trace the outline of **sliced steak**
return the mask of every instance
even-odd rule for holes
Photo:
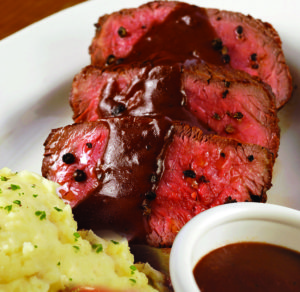
[[[145,116],[163,115],[175,120],[184,121],[192,126],[196,126],[207,132],[211,131],[225,137],[235,138],[243,142],[261,145],[269,149],[276,157],[279,145],[279,129],[273,95],[269,87],[263,83],[250,77],[247,73],[226,68],[199,64],[197,65],[183,68],[179,65],[133,66],[122,66],[114,69],[108,68],[104,70],[91,66],[84,68],[74,79],[70,99],[70,103],[74,113],[73,117],[75,122],[94,121],[103,118],[118,116]]]
[[[90,51],[92,64],[99,66],[140,61],[155,60],[161,62],[184,62],[194,60],[202,60],[216,65],[229,64],[232,68],[242,70],[254,76],[258,76],[265,82],[271,86],[276,98],[276,107],[281,108],[291,96],[292,86],[290,73],[285,61],[284,55],[281,46],[281,41],[278,34],[270,24],[243,14],[215,9],[206,9],[178,2],[154,1],[133,9],[126,9],[99,18],[95,36],[90,47]]]
[[[60,196],[71,204],[76,219],[80,228],[91,229],[96,232],[102,229],[109,229],[121,233],[134,242],[147,242],[154,246],[171,246],[174,238],[181,227],[196,214],[211,207],[226,203],[245,201],[266,202],[266,191],[270,188],[273,163],[272,155],[268,150],[257,145],[239,143],[235,140],[212,135],[204,135],[200,129],[179,123],[175,123],[165,118],[157,118],[125,117],[75,124],[53,130],[45,142],[45,151],[42,170],[44,176],[61,184],[59,191]]]
[[[171,245],[176,235],[186,222],[199,213],[209,208],[222,204],[247,201],[266,202],[266,191],[271,187],[272,165],[272,158],[266,150],[256,145],[242,144],[232,139],[227,139],[216,136],[204,135],[196,128],[181,125],[176,127],[175,134],[165,154],[163,166],[164,170],[156,189],[156,199],[151,202],[151,215],[149,219],[150,231],[147,237],[149,245],[162,246],[167,246]]]

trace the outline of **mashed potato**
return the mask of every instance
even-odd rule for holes
[[[60,291],[77,287],[89,286],[100,287],[108,287],[113,290],[140,291],[158,291],[148,285],[148,280],[145,275],[137,270],[133,263],[133,256],[129,251],[127,240],[115,241],[104,240],[96,236],[91,232],[77,232],[77,225],[73,218],[70,206],[65,204],[56,194],[56,189],[58,185],[45,179],[38,175],[27,171],[12,173],[7,167],[0,171],[0,291],[39,291]]]

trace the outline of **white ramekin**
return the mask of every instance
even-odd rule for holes
[[[193,270],[197,262],[207,253],[219,247],[232,243],[244,241],[249,241],[264,242],[283,246],[300,252],[300,211],[278,205],[247,202],[245,203],[234,203],[215,207],[201,213],[189,221],[181,230],[176,237],[171,251],[170,260],[170,271],[171,279],[175,292],[200,292],[195,280],[193,274]]]

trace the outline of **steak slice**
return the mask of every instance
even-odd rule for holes
[[[107,68],[103,70],[93,66],[88,66],[75,76],[70,97],[70,103],[74,113],[73,118],[75,122],[94,121],[103,118],[118,116],[150,116],[159,115],[166,116],[174,120],[184,121],[192,126],[196,126],[207,132],[212,131],[222,136],[236,139],[246,143],[258,144],[269,149],[276,158],[279,145],[279,131],[277,115],[272,92],[268,86],[261,82],[252,78],[247,73],[226,68],[200,64],[183,68],[179,65],[133,66],[121,66],[117,68]]]
[[[229,64],[232,68],[245,71],[253,76],[257,76],[271,86],[276,98],[276,107],[281,108],[291,96],[292,86],[291,78],[281,46],[281,41],[277,32],[269,23],[238,13],[213,9],[206,9],[178,2],[160,1],[154,1],[143,5],[138,8],[122,10],[99,18],[95,36],[90,47],[91,61],[93,65],[102,66],[124,62],[152,60],[185,62],[187,60],[202,60],[216,65]]]
[[[266,202],[266,192],[271,186],[273,160],[272,155],[268,150],[257,145],[240,143],[235,140],[212,135],[205,135],[200,129],[164,118],[126,117],[109,119],[70,125],[52,131],[45,142],[45,150],[42,168],[42,175],[61,184],[58,192],[63,199],[71,204],[76,219],[80,228],[91,229],[97,232],[104,229],[114,230],[124,235],[133,242],[147,242],[154,246],[171,246],[174,238],[181,227],[195,215],[211,207],[226,203],[245,201]]]
[[[167,246],[171,245],[176,235],[186,222],[199,213],[209,208],[222,204],[247,201],[266,202],[266,191],[271,187],[272,165],[272,158],[267,150],[252,144],[242,144],[232,139],[228,139],[217,136],[203,135],[199,129],[181,125],[177,125],[172,141],[166,151],[163,166],[164,170],[156,189],[156,199],[151,202],[151,214],[148,222],[151,230],[147,236],[148,244],[156,246]]]

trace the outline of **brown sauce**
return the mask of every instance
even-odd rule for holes
[[[173,12],[168,15],[164,22],[158,24],[154,24],[151,28],[134,46],[129,56],[125,58],[124,62],[126,63],[151,61],[157,64],[168,64],[192,62],[198,60],[217,65],[223,65],[222,56],[218,50],[214,50],[212,43],[218,36],[211,25],[204,8],[199,7],[183,3],[179,3]]]
[[[183,121],[192,126],[196,126],[207,132],[206,127],[186,106],[186,97],[182,89],[181,68],[179,65],[167,66],[159,66],[161,65],[152,66],[148,65],[141,69],[138,75],[134,77],[132,83],[126,91],[120,92],[118,85],[113,79],[108,80],[107,84],[103,89],[101,99],[99,103],[99,110],[102,117],[108,117],[112,116],[112,112],[119,107],[121,111],[119,114],[117,110],[116,116],[151,116],[162,115],[168,117],[173,120]]]
[[[251,292],[300,292],[300,253],[286,248],[274,245],[263,243],[244,242],[229,245],[222,247],[211,252],[202,258],[195,267],[193,272],[200,291],[207,292]]]
[[[109,67],[115,70],[127,68],[126,66],[138,66],[142,68],[139,75],[134,77],[132,84],[129,89],[125,92],[120,93],[119,87],[113,80],[109,80],[102,92],[99,109],[101,117],[108,117],[112,115],[111,110],[118,107],[123,111],[114,115],[144,116],[163,115],[175,120],[183,121],[192,126],[196,126],[207,132],[209,131],[205,125],[187,108],[186,97],[182,90],[181,79],[181,74],[184,69],[185,65],[189,66],[200,62],[204,62],[216,65],[224,65],[220,51],[214,49],[212,43],[218,37],[210,23],[207,15],[205,9],[179,2],[174,11],[169,14],[163,23],[154,24],[144,36],[133,46],[132,50],[126,58],[118,60]]]
[[[204,129],[200,122],[185,108],[185,97],[181,89],[181,71],[184,66],[204,61],[217,65],[223,65],[221,53],[213,49],[212,42],[217,36],[209,22],[208,18],[204,9],[182,3],[172,12],[162,24],[155,24],[134,46],[131,53],[123,60],[115,60],[108,69],[116,70],[139,63],[143,69],[141,75],[137,77],[127,92],[119,93],[118,84],[110,79],[102,92],[103,97],[100,102],[98,110],[101,111],[101,116],[105,118],[113,116],[150,116],[154,118],[158,115],[164,116],[174,120],[181,120]],[[144,195],[156,188],[151,180],[151,175],[159,173],[159,158],[163,149],[166,136],[170,128],[170,123],[162,119],[155,119],[149,129],[137,122],[133,124],[124,119],[117,122],[108,120],[110,135],[104,159],[98,169],[101,185],[99,189],[74,208],[74,216],[78,223],[78,228],[92,229],[96,232],[100,229],[111,229],[124,235],[128,238],[132,237],[139,241],[143,241],[147,232],[147,202]],[[135,101],[140,100],[136,106],[129,104],[132,97]],[[138,94],[140,98],[133,97]]]
[[[158,159],[165,143],[165,139],[171,133],[172,126],[170,120],[165,118],[147,119],[134,118],[134,119],[124,117],[119,119],[107,119],[106,121],[109,128],[109,138],[104,157],[96,170],[98,178],[101,183],[98,189],[77,206],[73,210],[75,219],[78,223],[79,229],[91,229],[95,232],[107,229],[120,233],[130,239],[134,237],[137,242],[144,242],[147,226],[145,221],[147,217],[147,207],[152,199],[151,192],[156,182],[151,177],[155,175],[160,176],[160,171]]]

